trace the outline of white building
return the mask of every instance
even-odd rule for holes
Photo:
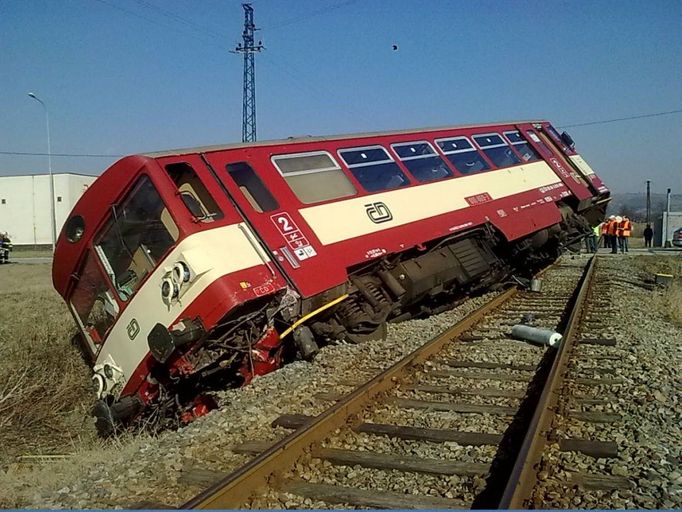
[[[49,175],[24,175],[22,176],[0,176],[0,232],[7,232],[14,245],[50,245],[52,241],[51,228]],[[54,173],[55,213],[58,237],[64,223],[75,204],[87,188],[97,177],[71,173]]]
[[[674,231],[682,227],[682,211],[677,212],[671,211],[668,219],[667,212],[664,211],[661,217],[657,220],[655,228],[655,238],[657,243],[664,247],[670,245]],[[668,244],[665,244],[667,240]]]

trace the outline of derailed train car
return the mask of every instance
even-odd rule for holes
[[[501,281],[515,271],[532,268],[555,258],[563,246],[577,242],[602,220],[610,191],[575,150],[568,134],[559,135],[547,121],[522,122],[341,136],[314,137],[181,150],[124,157],[101,175],[76,204],[60,235],[54,257],[53,284],[68,305],[81,332],[81,348],[93,368],[97,397],[93,412],[103,435],[147,412],[187,421],[213,408],[209,390],[242,385],[296,357],[311,358],[323,343],[358,342],[383,335],[386,322],[436,312],[462,296]]]

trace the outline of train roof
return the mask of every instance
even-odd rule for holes
[[[227,144],[173,149],[146,153],[142,155],[154,158],[188,154],[205,153],[233,149],[269,146],[288,144],[345,139],[352,139],[413,133],[432,132],[447,130],[477,128],[518,124],[541,123],[548,122],[545,120],[536,119],[532,120],[522,120],[475,124],[418,128],[388,131],[366,132],[320,136],[302,136],[252,142],[244,142]]]

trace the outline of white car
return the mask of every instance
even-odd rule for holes
[[[680,247],[682,247],[682,228],[679,228],[673,232],[672,238],[672,242],[673,246]]]

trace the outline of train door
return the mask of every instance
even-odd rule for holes
[[[343,266],[328,264],[334,258],[314,234],[300,213],[295,199],[283,180],[270,171],[270,163],[264,152],[250,149],[237,149],[220,152],[206,153],[203,157],[225,188],[242,216],[252,227],[259,241],[283,274],[287,276],[290,283],[304,297],[315,295],[344,282],[347,277],[343,271]]]
[[[524,136],[542,156],[558,175],[573,194],[581,203],[585,202],[585,207],[589,203],[594,196],[598,194],[589,180],[585,178],[582,174],[565,154],[562,147],[557,145],[555,141],[547,135],[546,129],[543,125],[521,124],[516,127],[522,132]]]
[[[180,200],[178,207],[192,215],[181,216],[181,226],[186,236],[196,236],[204,242],[204,255],[214,252],[213,257],[219,259],[223,257],[229,258],[233,265],[238,265],[237,261],[261,262],[253,276],[253,289],[257,296],[262,289],[268,292],[286,287],[285,277],[278,269],[271,256],[259,243],[256,235],[220,185],[213,177],[200,155],[194,154],[158,158],[157,162],[173,184],[173,190]],[[233,240],[227,246],[225,240]]]

